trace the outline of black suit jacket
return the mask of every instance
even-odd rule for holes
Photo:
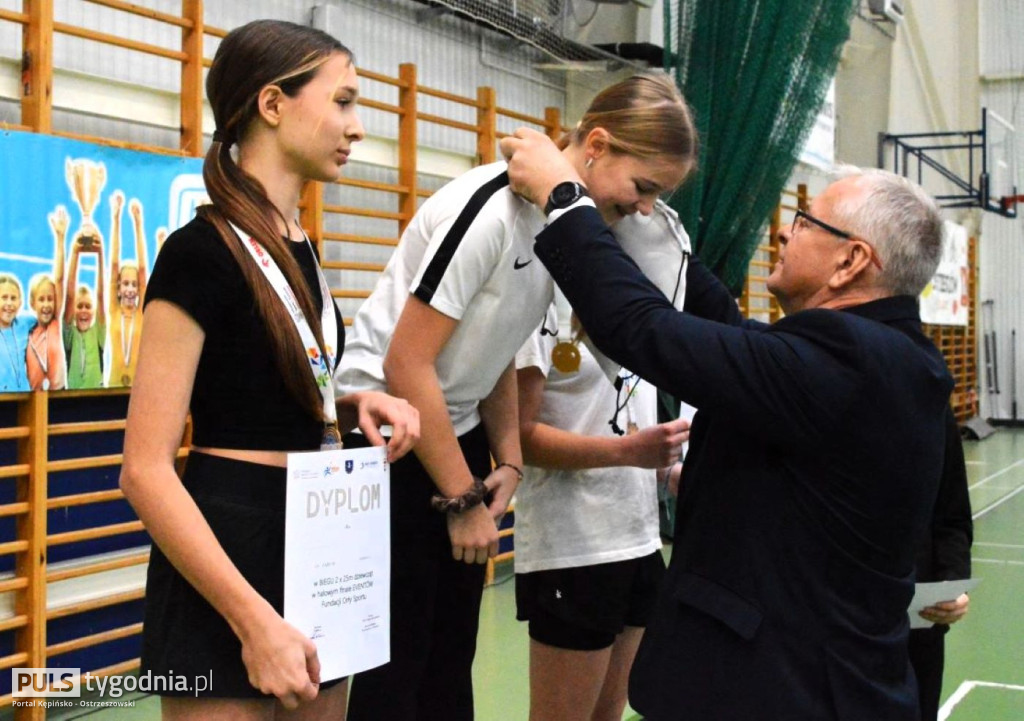
[[[798,312],[770,326],[749,321],[737,326],[703,320],[676,311],[620,249],[593,208],[571,210],[539,234],[536,249],[599,348],[642,377],[700,409],[694,423],[678,508],[674,552],[657,607],[633,667],[629,702],[649,720],[750,721],[756,719],[872,721],[912,721],[916,716],[916,691],[907,661],[908,604],[913,592],[914,548],[930,517],[943,460],[944,414],[952,384],[941,355],[922,333],[914,297],[892,297],[839,311],[819,309]]]

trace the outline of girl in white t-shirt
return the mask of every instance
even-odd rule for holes
[[[530,624],[530,721],[619,721],[626,703],[629,672],[665,571],[659,529],[656,470],[674,467],[688,434],[687,420],[657,424],[657,390],[624,368],[609,378],[608,361],[580,341],[586,334],[575,320],[560,325],[554,306],[544,323],[517,354],[521,440],[527,468],[516,502],[516,584],[517,618]],[[632,208],[647,217],[606,218],[620,242],[677,307],[682,308],[690,243],[675,213],[660,201]],[[683,108],[682,96],[666,81],[662,90]],[[692,166],[692,157],[675,158],[683,176]],[[575,135],[587,132],[593,120],[586,115]],[[647,248],[648,262],[639,257]]]
[[[422,433],[415,454],[392,466],[392,566],[391,663],[356,676],[349,704],[349,719],[466,720],[473,716],[471,673],[485,561],[498,550],[497,523],[522,475],[514,354],[539,324],[553,298],[553,281],[533,253],[534,236],[544,227],[545,215],[509,191],[504,162],[475,168],[432,195],[414,217],[373,293],[357,314],[347,338],[338,384],[343,391],[382,389],[408,400],[421,413]],[[595,100],[577,131],[565,141],[564,152],[585,180],[594,204],[610,222],[637,211],[648,212],[659,194],[677,186],[693,163],[694,137],[689,113],[667,77],[635,76],[607,88]],[[345,438],[346,448],[361,444],[357,435]]]

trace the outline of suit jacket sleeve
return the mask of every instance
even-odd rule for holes
[[[835,427],[864,384],[860,361],[862,352],[853,334],[834,311],[804,311],[797,323],[787,319],[771,326],[747,322],[740,326],[707,321],[676,310],[621,249],[595,209],[581,206],[564,214],[539,234],[535,250],[578,314],[598,348],[651,383],[705,412],[725,411],[737,427],[788,447],[821,441],[824,427]]]
[[[969,578],[971,574],[971,547],[973,539],[973,522],[962,443],[952,409],[946,409],[946,437],[943,469],[928,536],[922,545],[917,562],[918,581],[936,581]]]
[[[734,325],[741,325],[745,320],[740,312],[736,302],[722,282],[695,256],[690,256],[687,267],[686,280],[686,292],[683,310],[697,317]]]

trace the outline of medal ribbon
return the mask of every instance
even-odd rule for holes
[[[18,371],[24,367],[23,363],[19,365],[16,361],[19,355],[17,338],[14,331],[13,322],[10,328],[10,332],[15,349],[12,354],[10,347],[3,329],[0,329],[0,336],[3,340],[5,350],[12,372],[12,378],[17,385],[20,379]],[[23,371],[23,375],[27,372]],[[26,385],[27,383],[27,375],[26,377]]]
[[[325,345],[326,357],[321,352],[313,332],[291,288],[279,267],[257,240],[250,237],[232,223],[232,228],[241,240],[243,245],[250,254],[289,312],[306,350],[312,374],[323,399],[323,410],[327,428],[334,427],[336,434],[337,418],[333,381],[334,355],[338,337],[338,329],[333,300],[323,272],[317,262],[316,267],[323,304],[321,320]],[[305,240],[311,254],[315,255],[310,241],[304,232]]]
[[[48,375],[48,327],[42,333],[38,342],[32,340],[30,333],[29,344],[31,349],[39,364],[44,376]],[[38,347],[40,344],[44,350],[40,355]]]
[[[134,336],[135,314],[135,309],[131,314],[131,319],[126,339],[125,331],[124,312],[121,310],[121,337],[122,355],[125,367],[130,367],[133,341]]]

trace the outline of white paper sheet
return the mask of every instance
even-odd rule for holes
[[[977,585],[980,579],[969,579],[922,583],[915,584],[915,593],[908,610],[911,629],[928,628],[935,624],[919,616],[920,611],[941,602],[954,600]]]
[[[321,666],[321,683],[385,664],[390,658],[390,521],[389,468],[384,447],[288,454],[285,544],[284,618],[315,641]]]

